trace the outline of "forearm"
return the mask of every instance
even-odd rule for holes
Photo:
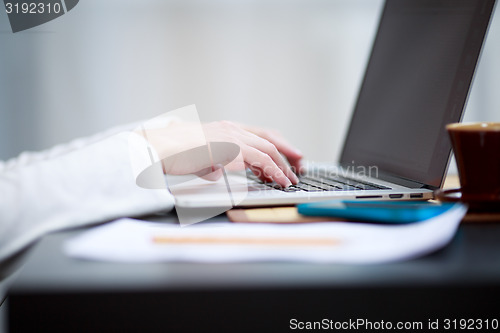
[[[136,185],[136,175],[131,167],[130,156],[143,157],[142,147],[138,145],[129,146],[131,132],[123,132],[92,144],[46,159],[40,159],[35,163],[29,163],[22,166],[6,170],[0,174],[0,260],[20,249],[45,233],[61,229],[101,222],[125,216],[136,216],[171,209],[173,205],[173,199],[166,189],[143,189]]]

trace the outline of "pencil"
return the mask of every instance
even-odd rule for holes
[[[159,244],[203,244],[226,245],[276,245],[280,246],[284,245],[303,246],[329,246],[336,245],[340,242],[336,239],[330,238],[264,238],[238,237],[183,237],[161,236],[153,237],[153,242]]]

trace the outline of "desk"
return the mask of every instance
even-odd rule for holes
[[[44,328],[52,332],[86,332],[103,331],[162,332],[289,331],[290,319],[295,318],[301,321],[319,321],[325,318],[337,321],[362,318],[373,321],[418,321],[426,325],[429,319],[493,318],[500,319],[500,223],[470,224],[462,225],[452,243],[444,249],[420,259],[394,264],[364,266],[287,263],[197,264],[189,263],[122,264],[85,261],[68,258],[60,251],[64,240],[83,231],[79,230],[56,233],[46,237],[31,249],[24,267],[11,290],[9,298],[9,317],[11,332],[35,332]],[[175,216],[167,215],[150,219],[175,224]]]

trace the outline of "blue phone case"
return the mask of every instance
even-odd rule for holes
[[[415,222],[425,220],[438,215],[450,209],[455,204],[449,203],[412,202],[398,201],[361,201],[334,200],[328,201],[300,204],[297,207],[300,214],[311,216],[328,216],[353,220],[395,224],[402,224]]]

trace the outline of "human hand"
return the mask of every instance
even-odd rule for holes
[[[247,167],[263,181],[274,181],[281,186],[286,187],[298,183],[298,178],[292,170],[300,171],[300,161],[303,155],[290,144],[276,131],[242,125],[227,121],[219,121],[205,124],[201,126],[206,142],[223,142],[236,144],[240,149],[243,163],[231,163],[227,168],[234,169],[242,169]],[[165,173],[174,175],[193,174],[206,175],[213,172],[211,177],[216,178],[221,174],[217,170],[219,161],[214,161],[209,150],[205,157],[202,153],[194,158],[192,154],[188,155],[181,153],[200,146],[200,125],[188,122],[174,121],[165,128],[159,129],[148,129],[145,137],[153,146],[164,163],[163,168]],[[218,159],[224,159],[224,154],[218,153]],[[290,163],[290,167],[280,153],[282,153]]]
[[[273,144],[280,153],[284,155],[291,167],[292,171],[296,174],[300,174],[302,170],[302,166],[301,161],[303,157],[302,153],[288,142],[279,131],[273,129],[269,129],[244,125],[240,124],[241,127],[254,134],[268,141]]]

